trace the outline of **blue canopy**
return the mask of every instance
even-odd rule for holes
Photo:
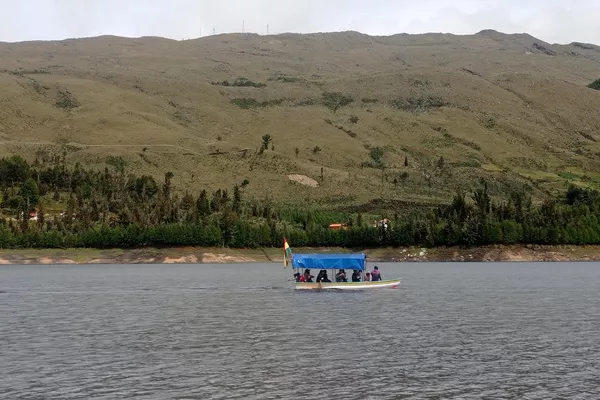
[[[366,267],[366,258],[365,254],[293,254],[292,262],[293,268],[316,269],[343,269],[363,271]]]

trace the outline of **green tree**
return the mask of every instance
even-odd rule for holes
[[[6,206],[12,210],[17,212],[21,212],[25,206],[27,204],[26,203],[21,195],[17,195],[9,198],[6,202]]]
[[[447,210],[447,218],[457,220],[458,223],[461,224],[466,220],[470,213],[469,205],[468,207],[464,193],[459,193],[455,194],[455,195],[451,204]]]
[[[26,180],[30,173],[30,169],[28,163],[21,157],[17,155],[7,158],[0,160],[0,184],[12,186],[18,183],[20,183]]]
[[[180,217],[183,221],[187,222],[191,222],[194,212],[193,213],[194,203],[194,198],[190,193],[186,191],[184,196],[181,201],[179,207],[181,211],[181,215]]]
[[[210,201],[210,208],[212,212],[219,212],[221,209],[222,197],[222,193],[221,189],[219,189],[214,192],[213,193],[212,199]]]
[[[163,187],[163,191],[166,198],[170,198],[172,186],[171,181],[174,176],[175,175],[171,172],[166,172],[165,175],[164,183]]]
[[[8,248],[11,247],[13,240],[14,239],[13,234],[9,228],[9,227],[4,224],[0,224],[0,249]]]
[[[137,178],[131,179],[128,184],[127,188],[133,193],[140,199],[148,199],[156,195],[159,189],[159,187],[153,177],[146,175]],[[173,178],[171,176],[169,179]]]
[[[40,203],[39,205],[37,217],[37,225],[38,231],[42,231],[44,229],[45,219],[45,211],[43,205],[43,203]]]
[[[356,218],[356,224],[355,224],[357,228],[362,228],[363,226],[363,218],[361,213],[358,213],[357,217]]]
[[[238,213],[240,212],[241,206],[241,192],[237,184],[234,187],[232,208],[233,212]]]
[[[490,211],[491,203],[491,199],[488,193],[488,187],[487,182],[483,182],[483,187],[476,190],[473,194],[473,199],[475,203],[479,213],[482,217],[487,215]]]
[[[24,201],[24,206],[27,207],[27,212],[32,208],[38,205],[39,199],[39,189],[36,181],[32,178],[28,178],[21,186],[21,195]]]

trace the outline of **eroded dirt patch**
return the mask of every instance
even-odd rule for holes
[[[204,253],[202,257],[202,263],[242,263],[246,262],[248,263],[255,262],[255,260],[251,258],[247,257],[239,256],[234,256],[222,254],[208,253]]]
[[[163,263],[168,264],[191,263],[196,263],[198,262],[198,258],[194,255],[190,255],[188,256],[183,256],[178,258],[174,258],[166,257],[163,262]]]
[[[315,180],[305,175],[295,174],[287,175],[289,180],[294,181],[306,186],[314,187],[318,187],[318,182]]]

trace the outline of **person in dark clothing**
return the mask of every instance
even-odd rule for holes
[[[344,269],[340,269],[336,276],[336,282],[347,282],[347,279],[346,274]]]
[[[322,282],[323,277],[324,273],[324,270],[321,270],[318,274],[316,280],[316,282]]]
[[[355,270],[354,269],[352,276],[352,282],[360,282],[360,275],[359,271]]]
[[[318,275],[316,281],[317,282],[331,282],[328,278],[326,270],[321,270]]]

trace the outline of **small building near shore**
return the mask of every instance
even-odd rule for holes
[[[349,228],[348,224],[344,223],[335,223],[329,225],[329,229],[334,230],[345,230],[349,229]]]
[[[379,228],[383,227],[384,230],[387,230],[389,225],[389,219],[387,218],[385,218],[379,221],[374,221],[373,223],[373,227],[379,227]]]

